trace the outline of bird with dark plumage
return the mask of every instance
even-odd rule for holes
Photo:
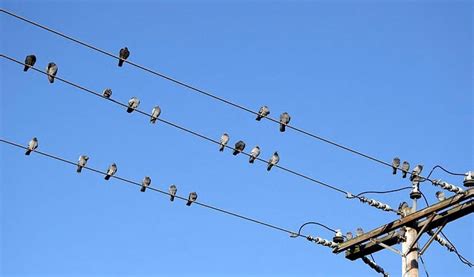
[[[260,147],[258,146],[256,146],[251,150],[249,159],[249,163],[254,163],[255,159],[260,155]]]
[[[48,79],[50,83],[54,83],[54,79],[56,74],[57,74],[58,68],[56,64],[52,62],[49,62],[46,69],[48,75]]]
[[[290,115],[286,112],[285,112],[280,115],[280,131],[283,132],[285,131],[285,127],[287,126],[291,119]]]
[[[149,187],[151,183],[151,178],[147,176],[145,177],[144,178],[142,182],[142,186],[140,190],[141,192],[145,192],[147,187]]]
[[[29,141],[28,148],[25,153],[25,155],[30,155],[30,153],[36,149],[37,149],[38,145],[38,139],[35,137],[34,137]]]
[[[405,160],[402,164],[402,178],[406,178],[408,172],[410,168],[410,164],[406,161]]]
[[[25,63],[24,69],[25,73],[30,67],[33,67],[36,61],[36,56],[32,54],[33,55],[28,55],[25,59],[25,60],[24,64]]]
[[[197,193],[195,192],[191,192],[188,197],[188,201],[187,201],[186,205],[189,206],[194,202],[197,200]]]
[[[397,157],[395,157],[392,162],[393,175],[395,175],[397,172],[397,170],[400,165],[400,159]]]
[[[223,152],[229,140],[230,139],[228,134],[226,133],[225,133],[221,136],[220,141],[220,147],[219,151]]]
[[[154,124],[160,115],[161,113],[161,108],[159,106],[155,106],[152,110],[150,121],[150,123]]]
[[[272,167],[278,163],[280,158],[279,157],[278,153],[275,151],[271,158],[270,158],[268,162],[267,171],[270,171]]]
[[[109,88],[108,88],[104,90],[103,93],[103,97],[108,99],[110,98],[112,94],[112,90]]]
[[[233,155],[236,155],[242,152],[245,148],[246,144],[241,140],[239,140],[235,145]]]
[[[117,171],[117,167],[115,163],[114,163],[110,165],[108,169],[105,177],[104,178],[105,180],[109,180],[111,176],[113,176]]]
[[[89,157],[85,155],[81,155],[78,160],[77,167],[77,173],[80,173],[81,172],[83,167],[85,167],[89,158]]]
[[[417,177],[419,177],[423,169],[423,165],[417,165],[413,170],[411,175],[410,177],[410,181],[412,181]]]
[[[177,191],[177,187],[174,185],[172,185],[169,187],[170,201],[174,201],[174,199],[176,195]]]
[[[129,57],[130,53],[127,47],[120,49],[119,56],[120,59],[119,60],[118,66],[121,67],[122,67],[125,60]]]
[[[140,100],[136,97],[132,97],[128,102],[128,106],[127,111],[129,113],[133,112],[139,105],[140,104]]]
[[[264,117],[265,117],[270,114],[270,111],[268,107],[266,106],[262,106],[259,110],[256,120],[259,121]]]

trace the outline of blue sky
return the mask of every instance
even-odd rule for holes
[[[132,60],[253,109],[268,104],[272,117],[286,111],[292,116],[292,124],[389,162],[395,155],[414,164],[422,163],[426,172],[437,164],[461,173],[473,169],[473,28],[472,1],[236,1],[223,3],[215,1],[102,2],[92,1],[6,1],[0,6],[114,53],[128,45]],[[2,276],[367,276],[377,274],[360,261],[352,262],[326,248],[196,206],[189,207],[154,192],[140,193],[138,188],[115,180],[105,182],[101,176],[85,171],[78,175],[73,167],[35,155],[26,157],[20,149],[1,144],[0,269]],[[196,190],[201,201],[296,231],[303,222],[317,221],[345,231],[369,230],[397,218],[390,214],[345,198],[340,194],[277,169],[267,172],[263,164],[250,165],[242,154],[234,158],[228,150],[220,154],[217,146],[161,123],[150,125],[147,119],[57,81],[49,85],[45,76],[1,59],[1,137],[24,144],[33,136],[38,137],[41,150],[75,161],[80,154],[88,154],[91,167],[105,170],[110,163],[117,162],[118,175],[138,181],[149,174],[155,187],[165,189],[173,182],[182,196]],[[115,60],[0,13],[1,53],[20,60],[33,52],[37,57],[37,68],[44,69],[51,60],[60,67],[57,75],[99,92],[110,86],[114,99],[125,102],[133,95],[141,99],[140,108],[148,112],[157,104],[162,108],[162,118],[216,139],[224,132],[230,133],[231,144],[242,138],[250,148],[258,143],[266,160],[276,150],[280,151],[281,165],[355,193],[366,190],[386,190],[410,185],[406,179],[391,174],[391,169],[289,130],[283,134],[269,121],[256,122],[252,116],[127,65],[119,69]],[[436,243],[423,256],[431,276],[471,276],[473,271]],[[470,215],[448,225],[444,231],[462,254],[473,260],[473,221]],[[401,259],[390,251],[375,253],[375,260],[394,276],[401,274]],[[407,192],[372,196],[395,207],[410,198]],[[331,239],[332,233],[315,226],[307,226],[304,233]],[[461,186],[463,180],[437,171],[434,175]],[[427,183],[421,188],[432,204],[436,189]]]

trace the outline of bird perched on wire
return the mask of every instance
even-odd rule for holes
[[[85,155],[81,155],[78,160],[77,167],[77,173],[80,173],[81,172],[83,167],[85,167],[89,158],[89,157]]]
[[[161,108],[159,106],[155,106],[152,110],[150,121],[150,123],[154,124],[160,115],[161,113]]]
[[[24,64],[25,63],[24,69],[25,73],[30,67],[33,67],[36,61],[36,56],[34,55],[28,55],[25,59],[25,60]]]
[[[408,172],[410,168],[410,164],[406,161],[405,160],[402,164],[402,178],[406,178]]]
[[[246,145],[244,144],[246,143],[241,140],[239,140],[235,145],[233,155],[236,155],[240,153],[244,150]]]
[[[122,67],[125,60],[129,57],[130,53],[127,47],[120,49],[119,54],[119,59],[120,57],[118,65],[120,67]]]
[[[147,176],[145,177],[144,178],[142,182],[142,186],[140,190],[141,192],[145,192],[147,187],[149,187],[151,183],[151,178]]]
[[[115,163],[111,164],[108,168],[106,175],[104,178],[105,180],[109,180],[111,176],[113,176],[117,171],[117,167]]]
[[[254,163],[255,159],[260,155],[260,147],[258,146],[256,146],[251,150],[249,159],[249,163]]]
[[[108,88],[104,90],[103,93],[103,97],[108,99],[110,98],[112,94],[112,90],[109,88]]]
[[[49,62],[46,69],[48,75],[48,79],[50,83],[54,83],[55,75],[57,74],[58,68],[56,64],[52,62]]]
[[[291,119],[290,115],[286,112],[285,112],[280,115],[280,131],[282,132],[286,131],[285,130],[286,125],[290,122]]]
[[[194,202],[197,200],[197,193],[195,192],[191,192],[188,197],[188,201],[187,201],[186,205],[189,206]]]
[[[169,187],[170,201],[174,201],[174,199],[176,195],[177,191],[177,187],[174,185],[172,185]]]
[[[229,135],[226,133],[225,133],[221,136],[220,141],[220,147],[219,151],[223,152],[229,140]]]
[[[259,121],[264,117],[265,117],[270,114],[270,110],[269,109],[267,106],[262,106],[259,110],[258,114],[256,118],[257,121]]]
[[[271,158],[270,158],[268,162],[267,171],[270,171],[272,167],[278,163],[279,161],[279,156],[277,152],[274,152],[274,153]]]
[[[415,177],[421,176],[420,175],[423,169],[423,165],[419,165],[421,164],[418,165],[414,168],[410,177],[410,181],[412,181],[416,178]]]
[[[128,102],[128,106],[127,111],[129,113],[133,112],[139,105],[140,104],[140,100],[136,97],[132,97]]]
[[[397,172],[397,170],[400,165],[400,159],[397,157],[395,157],[392,162],[393,175],[395,175]]]
[[[38,139],[35,137],[34,137],[29,141],[27,151],[26,149],[25,155],[30,155],[31,152],[37,149],[38,145]]]

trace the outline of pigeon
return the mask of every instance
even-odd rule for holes
[[[440,201],[444,201],[446,198],[444,192],[440,191],[437,191],[436,194],[437,199]]]
[[[147,176],[143,179],[142,184],[142,186],[140,191],[143,192],[145,192],[146,188],[150,186],[151,182],[151,178]]]
[[[56,64],[52,62],[50,62],[49,64],[48,62],[47,68],[46,70],[48,75],[48,79],[50,83],[54,83],[54,78],[57,73],[58,69],[58,68]]]
[[[270,171],[272,167],[278,163],[279,161],[279,156],[277,152],[274,152],[274,153],[271,158],[270,158],[268,162],[267,171]]]
[[[127,112],[129,113],[133,112],[139,105],[140,104],[140,100],[138,98],[134,97],[133,97],[128,101],[128,105]]]
[[[177,191],[177,187],[174,185],[172,185],[169,187],[170,201],[174,201],[174,199],[176,195]]]
[[[414,177],[418,177],[421,173],[423,169],[423,165],[417,165],[413,170],[411,175],[410,177],[410,181],[412,181],[416,178]]]
[[[120,57],[118,65],[120,67],[122,67],[125,60],[129,57],[130,53],[127,47],[123,48],[122,48],[119,53],[119,57]]]
[[[195,201],[197,200],[197,193],[195,192],[191,192],[188,197],[188,201],[187,201],[186,205],[189,206]]]
[[[347,240],[351,240],[353,237],[352,231],[351,233],[350,231],[346,233],[346,238]]]
[[[25,153],[25,155],[30,155],[30,153],[36,149],[37,149],[38,145],[38,139],[35,137],[34,137],[29,141],[28,148]]]
[[[36,56],[34,55],[28,55],[25,59],[25,60],[24,64],[25,63],[24,69],[25,73],[30,67],[33,67],[36,61]]]
[[[269,108],[266,106],[262,106],[259,110],[256,120],[259,121],[264,117],[265,117],[270,114]]]
[[[105,180],[109,180],[111,176],[113,176],[117,171],[117,167],[115,163],[114,163],[110,165],[108,169],[105,177],[104,178]]]
[[[397,170],[400,165],[400,159],[397,157],[396,156],[393,160],[392,165],[393,170],[393,174],[394,176],[397,172]]]
[[[406,178],[408,172],[410,168],[410,164],[406,161],[405,160],[402,164],[402,178]]]
[[[161,110],[159,106],[155,106],[152,111],[151,115],[150,122],[154,124],[159,116],[160,116],[161,112]]]
[[[249,163],[254,163],[255,159],[259,156],[260,152],[260,150],[259,146],[256,146],[251,150],[249,159]]]
[[[280,115],[280,132],[284,132],[285,130],[286,125],[290,122],[291,118],[289,114],[286,112],[285,112]]]
[[[89,157],[85,155],[81,155],[79,158],[77,165],[77,172],[79,173],[81,172],[83,167],[85,167],[89,158]]]
[[[407,202],[402,202],[401,204],[400,202],[398,209],[398,213],[403,217],[404,217],[410,213],[410,208]]]
[[[360,227],[356,229],[356,236],[360,236],[363,235],[364,232],[362,228],[361,229]]]
[[[108,88],[104,90],[103,93],[103,97],[108,99],[110,98],[112,94],[112,90],[109,88]]]
[[[220,147],[219,151],[224,151],[225,147],[227,144],[229,140],[229,135],[226,133],[225,133],[221,136],[220,141]]]
[[[337,229],[334,237],[333,238],[333,242],[336,243],[340,243],[344,242],[344,238],[340,229]]]
[[[246,145],[244,144],[246,143],[241,140],[239,140],[235,145],[233,155],[236,155],[240,153],[244,150]]]

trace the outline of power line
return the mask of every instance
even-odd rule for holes
[[[451,175],[456,176],[466,176],[466,174],[460,173],[454,173],[450,171],[446,170],[446,169],[439,165],[437,165],[433,167],[430,172],[427,176],[426,179],[430,180],[429,179],[430,177],[434,171],[434,170],[438,168]]]
[[[409,189],[413,189],[412,188],[411,186],[406,186],[408,187],[404,187],[396,189],[383,191],[365,191],[358,194],[355,196],[361,196],[365,194],[384,194],[396,192]]]

